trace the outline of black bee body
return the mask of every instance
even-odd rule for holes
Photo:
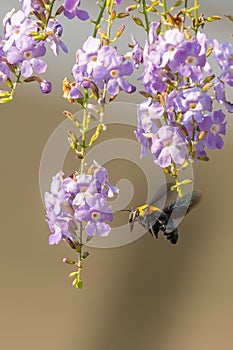
[[[154,237],[158,238],[159,231],[162,231],[164,235],[172,244],[176,244],[178,240],[178,229],[173,219],[182,217],[186,215],[190,210],[199,200],[201,196],[200,191],[194,191],[184,195],[176,201],[173,202],[167,205],[162,209],[154,205],[158,201],[154,201],[149,204],[143,205],[131,211],[129,218],[131,232],[136,221],[140,224],[151,233]]]

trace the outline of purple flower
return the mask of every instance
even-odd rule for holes
[[[202,119],[205,111],[212,111],[212,101],[210,96],[204,91],[195,87],[196,88],[190,88],[171,93],[171,96],[167,96],[167,103],[168,107],[173,106],[173,110],[177,113],[182,113],[182,117],[181,121],[184,123],[194,120],[200,122]]]
[[[31,7],[32,8],[38,11],[41,11],[41,7],[38,0],[19,0],[20,3],[22,3],[22,9],[25,14],[26,18],[30,13],[31,11]]]
[[[148,99],[143,102],[139,105],[137,109],[138,119],[138,127],[135,133],[138,140],[142,145],[141,156],[142,158],[146,155],[148,151],[151,147],[153,134],[157,132],[159,127],[161,127],[161,120],[164,113],[164,109],[162,105],[158,102]]]
[[[109,46],[100,46],[101,42],[100,39],[89,37],[83,45],[83,50],[77,50],[77,61],[72,70],[74,76],[77,84],[76,85],[71,92],[71,97],[75,97],[81,95],[80,88],[83,87],[88,88],[93,81],[101,90],[106,82],[107,86],[108,93],[114,96],[118,94],[122,89],[128,93],[131,93],[135,91],[136,87],[124,79],[124,76],[130,76],[133,72],[133,67],[131,62],[125,60],[123,56],[118,56],[116,49]]]
[[[225,77],[228,85],[233,86],[233,56],[232,47],[230,43],[224,41],[221,45],[215,38],[212,42],[214,50],[213,49],[214,55],[222,71],[220,75],[220,79],[221,78]]]
[[[61,24],[56,20],[54,20],[50,19],[48,24],[47,31],[47,36],[48,34],[47,40],[48,42],[52,42],[51,47],[52,50],[55,56],[58,56],[59,52],[59,48],[60,48],[66,53],[68,53],[68,49],[64,42],[61,39],[60,41],[60,36],[61,38],[63,32],[63,28]]]
[[[123,0],[116,0],[116,1],[117,6],[121,6],[120,5],[122,1]]]
[[[233,104],[228,101],[227,101],[225,93],[225,87],[224,83],[220,80],[218,79],[216,83],[214,84],[215,96],[217,101],[225,106],[225,107],[229,112],[233,112]]]
[[[22,62],[21,68],[21,72],[24,77],[29,77],[33,74],[33,70],[40,74],[46,72],[47,65],[44,61],[38,58],[45,55],[46,49],[43,42],[37,44],[32,38],[25,36],[21,36],[18,41],[18,47],[13,46],[8,50],[7,57],[9,63],[13,64],[17,64]]]
[[[51,192],[47,192],[45,195],[47,221],[52,234],[50,237],[50,244],[59,243],[62,239],[66,240],[70,240],[75,243],[79,241],[78,232],[79,234],[79,223],[82,221],[85,225],[85,230],[89,236],[93,236],[96,232],[101,236],[106,236],[112,228],[105,222],[113,220],[112,208],[107,206],[106,199],[112,197],[114,193],[118,193],[118,189],[109,184],[107,170],[95,162],[90,170],[90,174],[81,174],[75,173],[69,177],[63,179],[63,173],[59,172],[53,179],[51,187]]]
[[[134,66],[137,70],[139,67],[139,65],[143,63],[143,50],[136,39],[135,39],[133,35],[131,36],[133,43],[134,46],[132,51],[127,53],[125,56],[126,57],[128,57],[132,59],[134,63]]]
[[[225,135],[226,133],[226,122],[224,122],[225,116],[225,114],[221,111],[223,110],[217,110],[211,115],[207,115],[202,122],[198,124],[200,129],[200,130],[208,132],[204,139],[206,146],[210,149],[220,149],[222,148],[224,144],[223,140],[220,135]]]
[[[185,161],[188,150],[185,142],[180,135],[176,127],[166,126],[162,126],[154,136],[153,135],[152,142],[151,151],[153,155],[154,161],[158,165],[163,168],[170,166],[173,162],[180,165]]]
[[[3,51],[7,51],[14,45],[14,43],[17,48],[21,45],[21,37],[23,36],[27,36],[32,32],[36,32],[37,28],[34,21],[30,20],[31,19],[26,19],[25,14],[21,11],[16,11],[18,12],[13,13],[15,12],[8,13],[5,17],[3,21],[4,25],[4,30],[5,34],[6,42],[3,48],[5,50]]]
[[[79,7],[81,3],[81,1],[79,0],[65,0],[63,5],[64,7],[64,14],[67,18],[71,19],[75,17],[77,17],[81,20],[85,21],[85,20],[89,19],[89,15],[86,11],[82,10],[80,10],[76,7]]]

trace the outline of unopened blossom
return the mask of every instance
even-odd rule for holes
[[[43,94],[47,94],[51,92],[52,90],[52,85],[50,81],[46,80],[42,80],[40,83],[40,89]]]

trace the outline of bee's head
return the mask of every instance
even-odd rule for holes
[[[130,225],[130,231],[132,231],[134,226],[134,222],[137,221],[138,218],[140,214],[140,212],[138,208],[134,209],[130,212],[129,218],[129,221],[128,221]]]

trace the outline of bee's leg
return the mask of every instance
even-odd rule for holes
[[[173,231],[169,232],[164,231],[164,234],[169,241],[173,244],[176,244],[178,240],[178,230],[176,227]]]
[[[155,227],[155,225],[150,225],[150,227],[148,231],[149,231],[152,236],[158,238],[158,236],[159,228],[158,231]]]

